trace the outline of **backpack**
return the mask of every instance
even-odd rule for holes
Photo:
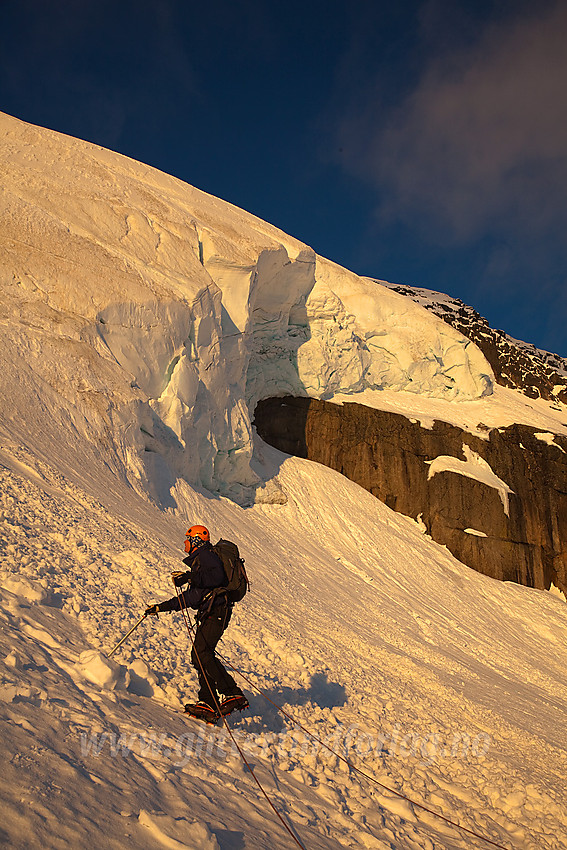
[[[215,596],[221,593],[226,593],[228,602],[232,604],[243,599],[250,586],[244,565],[244,560],[240,557],[237,545],[221,538],[212,548],[221,560],[224,567],[227,579],[227,585],[214,590]]]

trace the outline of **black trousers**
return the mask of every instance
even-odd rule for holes
[[[191,662],[197,672],[199,683],[198,700],[206,702],[214,707],[218,694],[229,695],[240,692],[232,676],[228,673],[215,654],[216,647],[230,620],[232,611],[228,604],[224,603],[212,609],[209,615],[199,623],[195,635],[194,645],[191,654]]]

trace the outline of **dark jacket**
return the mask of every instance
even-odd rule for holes
[[[189,581],[189,587],[181,593],[184,607],[190,607],[194,609],[206,608],[208,604],[207,596],[211,589],[226,586],[227,578],[222,561],[214,551],[212,546],[208,541],[185,558],[183,562],[189,569],[175,582],[179,587]],[[178,595],[158,605],[158,611],[180,611],[180,606]]]

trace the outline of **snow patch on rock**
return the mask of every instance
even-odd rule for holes
[[[547,445],[554,446],[564,453],[565,453],[565,450],[555,442],[555,434],[547,432],[537,432],[539,433],[534,433],[534,437],[542,442],[546,443]]]
[[[505,513],[509,516],[509,495],[514,493],[510,487],[494,473],[488,462],[475,452],[467,445],[463,443],[463,450],[466,460],[463,461],[451,456],[439,456],[432,461],[425,461],[430,465],[428,480],[438,473],[451,472],[474,479],[497,490],[501,499]]]

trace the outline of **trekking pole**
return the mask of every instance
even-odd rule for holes
[[[121,640],[117,644],[108,655],[107,657],[112,656],[117,649],[121,646],[132,633],[141,623],[145,619],[146,615],[145,612],[142,616]]]

